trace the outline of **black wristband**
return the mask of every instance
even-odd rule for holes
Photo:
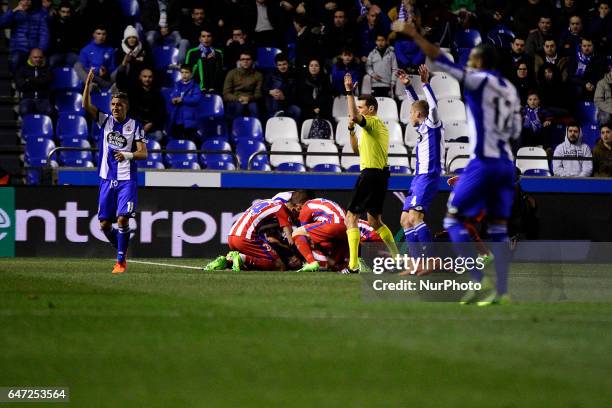
[[[347,96],[351,95],[353,94],[352,90],[345,90],[345,93],[343,93]]]

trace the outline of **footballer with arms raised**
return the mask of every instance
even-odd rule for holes
[[[117,251],[117,261],[112,272],[116,274],[125,272],[127,267],[126,256],[130,237],[129,218],[135,215],[137,200],[137,165],[135,160],[147,160],[147,151],[143,128],[140,124],[127,115],[129,108],[128,96],[123,93],[114,94],[111,99],[110,107],[111,115],[101,112],[96,106],[91,103],[90,92],[91,84],[94,77],[93,67],[89,72],[85,84],[83,94],[83,107],[92,119],[97,122],[100,129],[98,145],[100,150],[98,167],[100,180],[99,193],[98,218],[103,232],[109,241]],[[116,219],[118,226],[118,230],[111,225]]]

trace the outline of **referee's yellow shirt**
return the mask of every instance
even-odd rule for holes
[[[366,123],[362,128],[361,140],[359,145],[360,163],[360,169],[373,168],[382,169],[388,165],[388,155],[389,135],[387,127],[379,117],[375,116],[364,116]]]

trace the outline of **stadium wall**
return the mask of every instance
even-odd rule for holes
[[[272,197],[279,189],[238,189],[145,187],[139,190],[138,214],[131,224],[134,232],[130,248],[131,257],[210,257],[226,251],[227,233],[239,213],[249,206],[254,199]],[[98,229],[97,212],[97,188],[90,186],[50,186],[42,187],[0,188],[0,256],[13,256],[113,257],[113,252]],[[554,193],[540,192],[530,194],[537,200],[540,229],[539,238],[549,240],[579,240],[612,241],[612,198],[611,194],[577,193]],[[384,217],[394,232],[398,230],[402,203],[397,194],[390,192],[386,200]],[[448,192],[440,192],[432,205],[428,221],[434,231],[440,231]],[[345,205],[349,199],[351,192],[347,190],[326,190],[322,195]]]

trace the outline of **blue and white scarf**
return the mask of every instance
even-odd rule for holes
[[[589,56],[584,55],[581,51],[578,51],[577,54],[578,63],[575,75],[579,77],[583,77],[588,66],[592,58],[592,56],[593,55]]]
[[[524,115],[523,128],[530,128],[534,133],[538,133],[542,128],[542,124],[538,115],[540,108],[533,109],[528,106],[525,107]]]

